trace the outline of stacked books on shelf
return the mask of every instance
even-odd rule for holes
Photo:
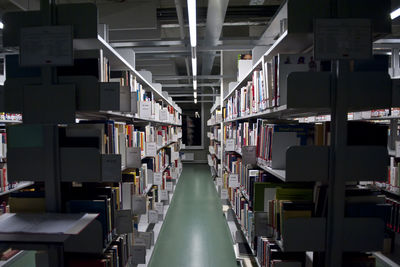
[[[285,161],[286,149],[292,146],[305,145],[310,144],[309,136],[310,126],[305,124],[271,124],[265,120],[258,120],[257,131],[258,131],[257,138],[258,138],[257,145],[257,157],[261,159],[268,166],[275,169],[285,169]]]
[[[226,105],[226,111],[225,118],[231,119],[252,114],[255,114],[262,110],[264,110],[267,108],[266,93],[264,84],[263,71],[254,71],[252,81],[249,81],[245,87],[242,87],[240,91],[239,90],[235,91],[234,95],[229,98]]]
[[[223,137],[224,140],[231,139],[235,140],[234,141],[235,150],[240,151],[241,147],[244,146],[255,146],[258,138],[257,123],[254,123],[244,122],[242,123],[234,123],[228,124],[224,126]]]
[[[174,103],[130,66],[119,54],[98,35],[98,11],[95,4],[51,5],[57,12],[57,22],[68,21],[63,25],[50,26],[74,44],[62,64],[51,62],[52,73],[42,73],[42,65],[35,59],[28,68],[22,63],[27,54],[20,48],[20,54],[6,55],[6,79],[4,87],[4,111],[22,114],[24,123],[7,127],[7,137],[1,133],[0,156],[7,157],[7,166],[1,179],[1,189],[7,188],[6,175],[12,181],[28,178],[36,183],[31,188],[0,195],[0,209],[3,214],[1,222],[6,225],[15,218],[28,223],[34,220],[35,226],[13,231],[3,227],[1,245],[18,240],[18,244],[31,250],[47,250],[56,243],[62,247],[60,254],[47,251],[48,265],[58,266],[61,261],[67,266],[129,266],[145,263],[145,254],[151,239],[142,239],[138,224],[142,215],[156,214],[157,203],[164,201],[164,192],[172,178],[177,179],[182,167],[179,156],[181,129],[175,128],[181,123],[180,110]],[[5,46],[21,47],[20,40],[9,36],[19,32],[19,28],[11,19],[5,22],[10,31],[3,39]],[[67,14],[90,18],[80,25],[81,30],[71,31],[71,26],[78,22]],[[14,12],[9,15],[29,27],[32,21],[26,21],[26,13]],[[36,221],[42,222],[51,231],[41,230],[39,237]],[[44,9],[31,14],[34,18],[47,14]],[[60,231],[55,230],[61,220],[64,224]],[[48,28],[36,25],[39,32]],[[12,121],[20,116],[11,115]],[[155,184],[156,176],[162,181]],[[4,146],[8,138],[7,151]],[[49,84],[42,80],[48,78]],[[8,115],[1,114],[6,120]],[[67,29],[69,34],[61,31]]]
[[[222,111],[220,109],[216,109],[215,112],[214,111],[211,115],[211,118],[207,121],[207,125],[210,126],[220,123],[223,121]]]
[[[221,129],[220,124],[222,121],[222,113],[220,107],[220,99],[221,98],[217,97],[216,101],[211,110],[211,117],[207,123],[208,126],[211,126],[210,131],[206,134],[210,140],[208,160],[208,165],[210,166],[212,177],[217,177],[221,178],[222,172],[218,169],[222,167],[220,163],[222,158],[221,133]]]
[[[7,121],[11,122],[15,121],[16,122],[21,122],[22,120],[22,114],[18,114],[10,113],[0,112],[0,121]]]
[[[262,70],[254,70],[252,74],[252,79],[244,86],[239,89],[234,91],[232,95],[226,100],[224,119],[233,119],[245,116],[258,114],[267,109],[287,105],[287,78],[290,73],[295,72],[306,72],[325,71],[329,70],[323,62],[316,61],[311,54],[278,54],[269,61],[265,62]]]

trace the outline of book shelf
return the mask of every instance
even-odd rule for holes
[[[208,164],[211,169],[211,173],[216,177],[220,177],[221,170],[222,166],[221,164],[222,156],[221,133],[222,117],[221,102],[221,98],[217,97],[214,104],[210,110],[211,118],[207,122],[207,126],[210,126],[210,131],[206,134],[210,140],[209,152],[208,159]]]
[[[377,211],[354,213],[362,207],[352,200],[356,191],[366,195],[375,193],[376,187],[355,188],[351,185],[363,181],[387,181],[388,148],[366,140],[362,140],[365,144],[355,144],[353,135],[358,122],[372,121],[398,120],[397,93],[386,69],[374,66],[380,57],[370,56],[367,67],[357,60],[327,58],[329,65],[324,66],[316,47],[320,40],[317,29],[323,21],[316,18],[330,18],[330,8],[325,1],[314,2],[316,8],[307,8],[307,2],[288,0],[281,7],[262,36],[262,40],[274,39],[273,43],[261,58],[253,60],[253,66],[242,78],[221,93],[223,121],[221,126],[222,132],[222,158],[223,172],[217,183],[221,198],[230,201],[248,241],[260,262],[276,249],[282,254],[281,259],[305,264],[306,252],[311,253],[321,266],[340,266],[351,261],[357,251],[361,254],[358,262],[367,262],[371,259],[363,252],[383,251],[386,217],[379,217]],[[344,3],[334,12],[339,17],[357,18],[350,10],[361,9],[364,18],[372,18],[371,32],[374,37],[390,32],[390,22],[387,18],[391,7],[386,1],[381,7],[385,6],[385,12],[375,12],[373,7],[383,3],[369,1],[366,8],[354,3]],[[218,122],[212,115],[208,125],[212,126]],[[385,190],[397,191],[394,186],[385,186]],[[326,19],[331,23],[337,23],[339,19]],[[265,250],[258,250],[261,243]],[[313,51],[318,59],[314,62]],[[376,16],[380,16],[382,20],[376,21]],[[288,192],[284,197],[279,192]],[[356,65],[350,67],[350,61]],[[280,216],[277,224],[276,216]]]
[[[8,63],[17,62],[15,68],[9,68],[0,101],[5,112],[22,113],[22,123],[7,126],[7,153],[8,177],[11,182],[26,181],[11,190],[10,212],[0,216],[0,242],[21,250],[42,250],[47,252],[36,259],[36,266],[74,266],[82,264],[90,265],[102,262],[115,263],[119,261],[118,266],[133,266],[145,264],[154,243],[149,246],[149,237],[155,236],[149,225],[159,223],[159,207],[167,205],[181,172],[182,166],[179,153],[182,142],[181,121],[181,110],[159,86],[152,83],[151,74],[139,72],[109,44],[97,34],[98,19],[96,6],[92,4],[72,4],[58,5],[44,2],[40,11],[14,12],[5,14],[3,21],[7,28],[4,32],[3,47],[20,47],[20,54],[8,57]],[[24,42],[33,39],[39,42],[45,39],[52,43],[61,43],[57,38],[63,38],[64,49],[55,49],[59,57],[53,58],[47,54],[37,58],[34,51],[24,52]],[[21,213],[21,207],[32,210],[29,216]],[[148,218],[146,229],[143,230],[143,216]],[[13,224],[13,220],[18,220],[20,228]],[[23,189],[32,185],[31,191]]]

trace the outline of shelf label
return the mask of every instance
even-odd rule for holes
[[[157,146],[155,142],[150,142],[146,143],[146,156],[151,157],[156,157],[157,153]]]
[[[175,169],[171,169],[171,178],[174,179],[178,179],[178,171],[175,167]]]
[[[370,119],[372,114],[372,112],[370,111],[365,111],[361,112],[361,115],[363,119]]]
[[[395,141],[395,153],[396,157],[400,157],[400,141]]]
[[[369,59],[372,55],[372,44],[371,21],[368,19],[317,19],[315,24],[314,39],[314,54],[316,60],[353,59]]]
[[[248,164],[255,165],[257,164],[256,151],[256,146],[246,146],[242,147],[242,159],[244,164],[246,165]]]
[[[238,176],[238,174],[230,174],[229,177],[229,187],[234,188],[235,188],[239,187]]]
[[[173,161],[179,159],[179,152],[171,151],[171,160]]]
[[[166,190],[160,190],[160,198],[161,202],[163,200],[168,200],[168,191]]]
[[[152,102],[150,101],[140,101],[140,108],[139,113],[140,111],[140,118],[146,119],[150,119],[152,114]]]
[[[173,190],[173,182],[166,182],[166,189],[168,192],[172,192]]]
[[[358,120],[362,119],[362,112],[354,112],[353,115],[353,120]]]
[[[221,199],[228,199],[228,190],[226,189],[221,189]]]
[[[157,223],[158,221],[158,212],[155,210],[149,210],[148,213],[148,223]]]
[[[163,110],[160,111],[160,121],[167,121],[168,117],[168,111],[163,109]]]
[[[153,184],[156,185],[161,186],[163,181],[162,180],[162,173],[160,172],[155,172],[153,175]]]
[[[221,177],[217,177],[216,180],[217,187],[218,186],[223,186],[223,179]]]
[[[155,205],[155,209],[157,212],[157,213],[162,215],[164,211],[164,204],[161,202],[156,202]]]
[[[73,65],[73,35],[71,26],[42,26],[36,27],[21,28],[20,33],[21,40],[20,41],[20,62],[21,66],[69,66]]]
[[[153,182],[154,178],[153,180],[154,175],[153,171],[151,169],[147,169],[147,184],[153,184]]]
[[[234,139],[227,139],[226,141],[226,145],[225,150],[228,151],[235,151],[235,144]]]
[[[210,154],[215,154],[215,151],[213,146],[209,146],[209,150]]]
[[[140,168],[141,166],[141,151],[140,147],[128,147],[126,151],[126,155],[127,167],[130,168]]]

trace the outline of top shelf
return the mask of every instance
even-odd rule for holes
[[[261,57],[253,66],[249,72],[244,76],[242,80],[238,82],[232,90],[225,96],[223,100],[224,102],[238,89],[243,86],[249,81],[252,79],[252,75],[254,71],[254,70],[262,68],[263,58]]]
[[[215,103],[212,107],[210,111],[210,113],[213,113],[216,109],[220,108],[221,104],[217,102],[218,103]]]
[[[155,95],[157,100],[162,100],[174,107],[174,108],[178,113],[182,113],[180,109],[176,104],[165,97],[161,92],[154,88],[152,84],[148,81],[136,70],[108,43],[100,36],[98,34],[97,39],[74,39],[74,49],[79,50],[85,50],[102,49],[105,57],[109,60],[110,66],[112,70],[128,70],[136,77],[137,81],[143,85],[145,89],[150,89]]]
[[[226,101],[235,91],[244,86],[247,82],[251,80],[253,72],[258,69],[261,69],[264,62],[271,61],[275,55],[279,54],[294,53],[301,53],[307,50],[312,47],[313,43],[313,33],[289,33],[286,30],[274,43],[262,57],[254,64],[252,68],[245,76],[242,80],[238,82],[236,86],[224,97],[223,101]]]
[[[136,114],[134,115],[126,113],[107,111],[101,111],[99,112],[77,112],[77,118],[82,119],[87,119],[106,118],[117,119],[121,119],[128,122],[151,122],[155,124],[163,125],[180,126],[182,125],[170,122],[164,121],[160,121],[148,118],[141,118]]]

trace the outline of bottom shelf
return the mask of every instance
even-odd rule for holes
[[[173,198],[174,192],[176,188],[177,184],[173,187],[173,191],[169,193],[170,204],[164,206],[163,220],[155,224],[153,229],[154,233],[154,244],[150,249],[146,249],[146,263],[144,264],[138,264],[137,267],[146,267],[148,264],[152,256],[154,249],[156,243],[163,224],[165,220],[168,210]],[[145,232],[148,228],[150,224],[148,222],[147,214],[140,216],[139,226],[138,224],[138,230],[141,232]]]
[[[229,200],[225,200],[228,204],[226,209],[225,209],[223,204],[222,208],[224,213],[229,213],[229,209],[233,215],[234,213],[234,221],[235,229],[233,229],[233,231],[238,230],[240,230],[242,235],[247,243],[251,251],[252,255],[249,256],[245,255],[241,256],[239,252],[238,244],[236,244],[234,235],[232,237],[234,244],[234,248],[237,259],[242,260],[247,260],[245,259],[251,260],[253,267],[255,263],[258,267],[262,266],[259,263],[255,252],[251,246],[251,242],[249,242],[247,235],[247,233],[241,226],[238,220],[237,216],[232,209],[232,206]],[[229,227],[231,230],[231,234],[232,232],[232,226],[229,221],[228,222]],[[219,192],[218,185],[216,185],[216,191]],[[225,216],[227,220],[229,216],[227,215]]]
[[[400,262],[400,253],[398,252],[393,253],[389,254],[384,254],[380,252],[374,252],[373,254],[376,258],[376,266],[379,267],[387,267],[400,266],[399,264]]]
[[[28,255],[29,252],[27,251],[21,250],[23,251],[20,251],[16,254],[7,260],[5,261],[0,261],[0,267],[11,267],[13,263],[14,264],[19,260]]]

